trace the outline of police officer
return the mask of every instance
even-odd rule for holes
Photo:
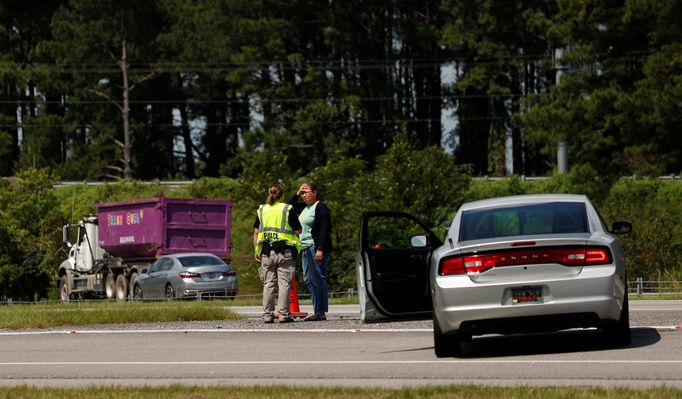
[[[278,285],[278,293],[277,310],[279,314],[279,323],[293,322],[289,310],[289,293],[295,270],[295,260],[302,247],[297,236],[301,233],[302,228],[297,215],[291,206],[280,201],[284,192],[281,186],[275,185],[269,188],[266,203],[259,206],[254,224],[253,242],[255,247],[255,259],[262,264],[259,269],[259,275],[263,283],[263,319],[265,323],[274,323],[274,298],[275,286]]]

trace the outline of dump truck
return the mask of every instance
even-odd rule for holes
[[[231,250],[231,219],[232,201],[226,200],[183,199],[161,197],[148,199],[96,204],[97,214],[83,216],[76,225],[67,224],[63,228],[63,240],[68,248],[68,258],[60,264],[58,274],[58,286],[61,300],[67,303],[70,299],[94,297],[123,301],[133,297],[132,290],[140,271],[151,266],[160,255],[190,252],[207,252],[229,261]],[[72,244],[71,237],[74,228],[78,231]]]

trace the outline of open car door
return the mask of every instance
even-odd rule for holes
[[[361,223],[360,246],[357,257],[357,268],[358,288],[361,310],[361,318],[363,322],[396,319],[427,319],[431,317],[432,304],[429,283],[430,262],[433,250],[443,244],[432,231],[420,220],[404,212],[368,212],[363,214]]]

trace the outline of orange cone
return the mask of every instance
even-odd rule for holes
[[[304,318],[309,314],[306,312],[300,312],[296,281],[295,276],[292,280],[289,298],[290,302],[290,316],[294,318]]]

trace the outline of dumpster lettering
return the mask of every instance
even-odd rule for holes
[[[122,215],[118,215],[110,214],[108,216],[108,222],[109,226],[118,226],[123,224],[123,219]]]
[[[135,241],[135,237],[133,236],[123,236],[119,238],[119,243],[121,244],[130,243],[134,243]]]
[[[126,216],[126,224],[129,225],[140,224],[141,220],[143,216],[143,212],[141,210],[140,212],[128,213]]]
[[[144,211],[140,210],[139,212],[127,213],[125,215],[125,220],[123,214],[110,214],[107,216],[108,226],[120,226],[124,225],[124,219],[125,221],[125,225],[136,225],[141,223],[144,215]]]

